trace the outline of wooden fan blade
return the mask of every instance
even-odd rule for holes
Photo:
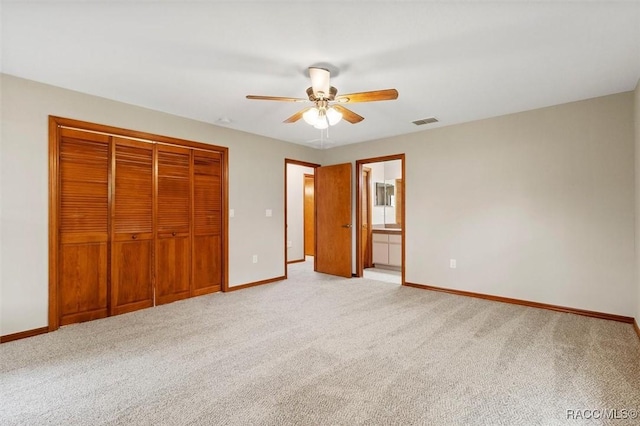
[[[296,113],[282,122],[287,123],[293,123],[297,121],[301,118],[302,118],[303,114],[311,108],[312,107],[308,107]]]
[[[366,92],[361,92],[337,96],[335,99],[337,102],[346,103],[381,101],[388,100],[394,100],[398,98],[398,91],[395,89],[387,89],[383,90],[379,90]]]
[[[305,102],[308,100],[306,99],[299,98],[283,97],[265,96],[255,95],[247,95],[246,97],[247,99],[256,100],[266,100],[275,101],[296,102]]]
[[[340,105],[335,104],[331,107],[335,109],[339,112],[342,113],[343,119],[353,124],[355,124],[361,122],[365,118],[348,109]]]

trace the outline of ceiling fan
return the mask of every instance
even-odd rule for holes
[[[389,89],[354,93],[337,96],[337,89],[330,85],[330,71],[326,69],[317,67],[309,67],[311,86],[306,91],[308,99],[285,97],[247,95],[246,99],[292,102],[306,102],[311,101],[313,105],[303,109],[285,120],[284,123],[293,123],[302,118],[308,123],[319,129],[325,129],[336,124],[342,119],[354,124],[361,122],[364,118],[341,104],[350,103],[380,101],[397,99],[399,92],[395,89]]]

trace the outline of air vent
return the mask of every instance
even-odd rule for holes
[[[432,123],[435,123],[439,121],[437,118],[433,117],[429,117],[427,118],[414,121],[413,120],[413,124],[420,126],[420,125],[424,125]]]

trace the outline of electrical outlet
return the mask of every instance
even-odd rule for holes
[[[252,259],[252,263],[258,263],[258,255],[253,255]]]
[[[273,216],[272,209],[266,209],[266,217],[271,217]]]
[[[457,263],[456,259],[450,259],[450,262],[449,267],[452,269],[456,269],[457,267]]]

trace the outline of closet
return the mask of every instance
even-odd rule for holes
[[[219,147],[55,117],[50,118],[50,331],[62,325],[115,315],[226,289],[226,188],[227,148]]]

